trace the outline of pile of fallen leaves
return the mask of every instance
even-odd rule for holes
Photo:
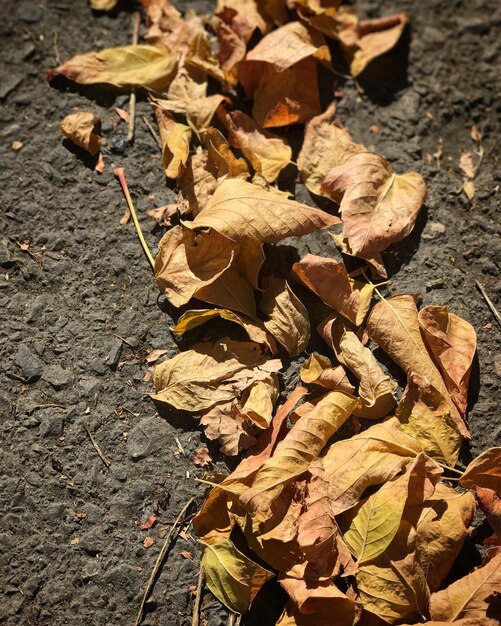
[[[181,335],[218,317],[240,327],[249,338],[245,342],[226,337],[198,344],[155,367],[155,402],[200,415],[208,439],[217,440],[227,456],[248,450],[236,469],[214,486],[194,522],[203,550],[202,563],[209,588],[231,611],[245,613],[263,584],[275,575],[289,597],[279,626],[417,623],[496,624],[495,605],[500,589],[501,447],[487,450],[463,471],[455,469],[463,440],[471,439],[465,417],[469,376],[477,345],[473,327],[441,305],[419,309],[415,294],[383,297],[371,280],[387,276],[381,253],[411,232],[425,196],[425,182],[416,172],[397,174],[383,157],[354,142],[336,117],[335,101],[322,112],[317,77],[339,73],[331,58],[334,50],[354,78],[397,43],[409,18],[403,14],[360,22],[354,6],[331,0],[220,0],[213,16],[182,15],[166,0],[142,0],[146,24],[145,43],[77,55],[51,72],[81,84],[103,83],[147,92],[159,130],[163,170],[179,191],[177,202],[154,213],[166,228],[153,266],[158,287],[176,308],[195,300],[208,304],[182,313],[173,331]],[[331,236],[344,256],[358,258],[358,269],[349,273],[343,262],[309,254],[280,275],[273,263],[263,264],[274,243],[341,224],[342,230]],[[494,530],[483,564],[456,582],[443,586],[471,528],[478,503]],[[101,148],[94,114],[76,111],[61,122],[62,133],[95,156]],[[332,357],[311,353],[301,368],[296,388],[280,389],[281,359],[303,355],[310,342],[311,316]],[[297,201],[275,183],[294,165],[307,189],[341,217]],[[397,401],[397,384],[375,357],[369,343],[375,344],[407,374],[407,386]],[[267,129],[306,123],[303,143],[295,162],[288,141]],[[116,3],[112,0],[92,0],[93,9],[111,10]],[[295,293],[312,292],[305,306]],[[284,403],[275,408],[282,391]]]

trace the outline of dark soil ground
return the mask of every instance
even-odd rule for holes
[[[162,233],[145,214],[146,210],[173,200],[160,168],[157,147],[141,118],[149,114],[147,102],[138,103],[136,142],[122,154],[125,124],[113,128],[113,106],[127,106],[127,95],[115,98],[100,90],[50,89],[44,80],[48,69],[78,52],[130,42],[132,13],[123,10],[112,16],[94,16],[84,0],[1,0],[2,67],[0,77],[1,215],[0,266],[1,347],[0,400],[2,558],[0,622],[12,625],[131,625],[165,533],[185,502],[196,495],[193,513],[203,500],[205,487],[193,479],[203,473],[190,459],[203,438],[191,416],[160,419],[147,395],[151,384],[143,382],[146,354],[157,348],[167,348],[171,356],[179,349],[169,331],[172,321],[155,287],[132,226],[118,224],[126,205],[110,164],[124,165],[150,246],[154,251]],[[461,462],[499,441],[499,395],[501,384],[501,331],[474,283],[478,279],[501,311],[500,112],[499,90],[501,5],[495,0],[392,0],[359,1],[361,13],[371,17],[408,9],[413,15],[411,31],[395,50],[373,66],[359,93],[352,81],[337,87],[343,92],[338,115],[357,141],[380,153],[399,168],[420,170],[429,184],[429,195],[412,236],[385,254],[391,277],[389,293],[421,291],[425,304],[445,304],[472,323],[478,334],[478,359],[472,380],[470,422],[474,437]],[[157,583],[144,624],[191,625],[192,591],[198,575],[198,547],[189,530],[185,538],[179,538]],[[102,116],[106,168],[102,176],[93,172],[93,164],[63,141],[57,125],[76,106]],[[482,131],[484,156],[475,182],[476,194],[471,203],[464,194],[458,162],[461,148],[475,149],[469,133],[473,123]],[[278,591],[258,598],[256,610],[242,624],[274,625],[283,597]],[[321,232],[298,246],[328,256],[338,256],[330,238]],[[203,615],[211,626],[226,623],[226,611],[206,592]],[[108,470],[90,443],[86,425],[112,463]],[[138,526],[154,513],[160,518],[153,530],[141,531]],[[206,11],[211,5],[194,1],[180,7]],[[476,563],[476,551],[470,547],[466,553],[468,567]],[[299,184],[297,198],[313,202]],[[142,547],[147,534],[155,539],[152,548]],[[442,138],[444,151],[440,159],[433,156]],[[24,143],[19,152],[10,148],[15,140]],[[17,244],[30,241],[29,254]],[[189,551],[193,558],[184,559],[180,551]],[[198,334],[210,336],[214,326]]]

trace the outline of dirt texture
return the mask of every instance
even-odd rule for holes
[[[11,625],[133,625],[144,589],[168,529],[185,502],[196,495],[191,514],[201,505],[207,487],[194,479],[205,472],[190,459],[203,440],[197,421],[188,415],[171,415],[169,420],[159,417],[149,397],[152,384],[144,381],[147,353],[164,347],[172,357],[179,347],[169,330],[174,313],[159,296],[132,226],[119,225],[126,206],[111,164],[124,166],[149,245],[155,251],[162,232],[145,212],[174,200],[176,194],[167,187],[154,141],[141,117],[150,115],[146,100],[139,101],[135,145],[125,146],[126,124],[118,122],[113,106],[128,107],[128,94],[116,96],[102,89],[49,88],[45,81],[47,70],[76,53],[131,42],[131,13],[126,7],[111,15],[93,15],[85,0],[2,0],[3,66],[0,73],[1,211],[0,264],[1,351],[0,396],[1,585],[0,622]],[[413,168],[424,175],[430,191],[413,234],[384,255],[390,275],[389,293],[421,292],[425,304],[443,304],[472,323],[478,335],[478,359],[472,375],[469,420],[474,438],[460,462],[499,442],[499,397],[501,385],[501,331],[475,285],[477,279],[501,311],[501,249],[499,129],[501,106],[499,99],[501,5],[495,0],[423,0],[359,1],[361,14],[372,18],[405,9],[412,13],[411,27],[396,49],[371,66],[359,90],[352,80],[340,85],[339,117],[356,140],[386,157],[400,171]],[[199,549],[189,529],[173,546],[149,602],[144,625],[190,625]],[[101,115],[106,168],[101,176],[93,170],[94,162],[62,138],[57,124],[76,107]],[[475,181],[476,193],[471,203],[462,191],[463,178],[458,163],[461,149],[476,149],[469,132],[474,123],[482,133],[483,158]],[[273,581],[259,596],[254,610],[241,623],[273,626],[285,599]],[[307,250],[326,256],[339,256],[328,234],[319,232],[299,242],[287,241],[279,249],[287,264]],[[226,624],[227,612],[205,591],[202,612],[209,626]],[[216,336],[219,326],[206,326],[179,344],[185,347],[196,338]],[[112,464],[107,468],[90,442],[87,427]],[[472,546],[464,548],[468,568],[477,562],[479,555]],[[178,8],[208,11],[210,3],[180,3]],[[303,129],[293,128],[283,133],[297,146]],[[214,462],[210,468],[224,471],[226,466],[209,445]],[[149,531],[138,527],[153,513],[159,518]],[[324,104],[332,97],[332,83],[323,78]],[[296,189],[298,199],[315,204],[299,183]],[[284,383],[293,379],[299,364],[290,364]],[[143,547],[145,536],[154,539],[150,548]],[[327,351],[318,339],[310,347]],[[22,142],[22,149],[12,149],[13,142]],[[29,241],[28,252],[19,246]]]

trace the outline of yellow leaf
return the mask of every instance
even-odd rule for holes
[[[155,393],[153,399],[181,410],[198,411],[208,409],[217,404],[232,400],[256,381],[268,378],[270,374],[279,370],[282,366],[279,360],[268,360],[259,345],[251,342],[239,342],[225,338],[216,343],[204,342],[196,345],[190,350],[180,353],[157,366],[154,373]]]
[[[90,153],[93,156],[99,152],[100,147],[101,137],[94,133],[95,126],[99,123],[100,118],[92,113],[83,111],[79,111],[65,117],[60,124],[60,129],[62,133],[76,145]]]
[[[442,395],[423,378],[412,372],[409,377],[408,385],[398,407],[396,414],[402,424],[402,429],[410,435],[414,436],[421,444],[428,455],[440,462],[454,467],[457,462],[461,446],[462,438],[455,422],[450,415],[450,407]]]
[[[227,179],[222,181],[203,209],[192,222],[185,223],[186,227],[194,229],[203,228],[211,228],[235,242],[241,242],[248,238],[256,239],[262,242],[275,243],[286,237],[304,235],[320,228],[325,228],[339,222],[337,218],[322,211],[288,199],[282,194],[276,191],[269,191],[240,179]]]
[[[418,320],[418,314],[415,300],[412,295],[403,294],[382,300],[374,306],[367,319],[367,331],[370,338],[374,341],[409,375],[414,372],[426,379],[447,401],[451,411],[451,415],[463,437],[470,440],[471,436],[448,392],[442,377],[430,356],[423,341]]]
[[[343,222],[343,236],[346,240],[352,253],[360,258],[370,258],[384,250],[391,244],[400,241],[411,232],[426,195],[426,186],[422,177],[418,173],[410,172],[400,175],[393,174],[391,166],[382,156],[370,152],[361,152],[351,156],[343,163],[330,170],[323,184],[323,190],[334,195],[342,194],[340,209]]]
[[[210,590],[227,608],[238,613],[244,613],[249,609],[255,597],[265,582],[274,577],[274,574],[255,563],[239,551],[228,538],[221,537],[209,537],[201,542],[202,550],[201,564],[204,569],[207,585]]]
[[[439,367],[449,392],[461,415],[465,415],[467,407],[468,384],[473,360],[476,352],[476,334],[472,325],[458,316],[449,312],[446,306],[429,306],[422,309],[418,314],[418,318],[425,342],[431,351]]]
[[[76,56],[49,72],[49,81],[55,74],[61,74],[67,78],[81,84],[94,84],[105,83],[118,87],[139,87],[161,91],[167,87],[175,72],[177,62],[175,57],[167,48],[148,45],[130,45],[119,47],[109,48],[98,51]]]
[[[477,487],[487,488],[492,490],[501,495],[501,447],[494,447],[485,451],[481,454],[468,465],[460,480],[461,486],[471,489]]]
[[[465,194],[470,202],[472,201],[475,195],[476,191],[474,182],[471,180],[465,180],[463,184],[463,189]]]
[[[342,392],[334,391],[326,394],[310,412],[303,416],[297,421],[284,439],[278,443],[272,457],[265,462],[258,472],[251,488],[241,497],[241,501],[252,514],[267,511],[272,501],[276,499],[286,485],[306,470],[310,462],[317,458],[329,439],[342,425],[351,414],[356,403],[356,399]]]
[[[92,10],[101,11],[109,11],[113,9],[117,4],[118,0],[90,0],[89,4]]]
[[[282,170],[290,163],[292,156],[292,150],[285,140],[263,129],[251,118],[239,111],[229,112],[220,106],[218,113],[229,134],[229,141],[232,146],[241,150],[244,155],[249,161],[256,172],[261,173],[268,183],[274,182]]]
[[[451,621],[465,617],[477,619],[478,625],[483,624],[488,612],[495,610],[495,605],[500,603],[496,599],[501,589],[501,551],[494,549],[482,566],[476,568],[469,574],[453,583],[443,590],[432,594],[430,604],[430,612],[432,619],[438,620]]]
[[[331,361],[326,357],[315,353],[308,358],[302,366],[300,372],[300,376],[302,381],[307,384],[315,384],[328,389],[343,391],[347,393],[353,393],[354,388],[349,381],[342,366],[333,367]]]
[[[353,142],[349,133],[346,129],[342,128],[336,118],[336,102],[332,102],[326,111],[310,120],[307,124],[302,147],[297,160],[301,180],[311,192],[317,195],[327,195],[322,191],[321,187],[327,174],[336,166],[341,165],[350,155],[366,150],[363,146]]]
[[[328,306],[338,311],[357,326],[362,323],[370,307],[374,287],[370,284],[353,279],[348,275],[344,264],[333,259],[308,254],[292,266],[292,270],[296,278],[316,294]]]
[[[309,342],[310,336],[310,323],[307,310],[291,289],[286,281],[272,278],[269,282],[269,287],[263,292],[261,302],[261,309],[268,319],[264,323],[266,328],[288,352],[290,356],[297,356],[305,350]]]
[[[399,528],[404,509],[409,499],[414,504],[421,504],[427,498],[432,496],[435,488],[435,484],[440,478],[442,471],[440,467],[421,452],[407,468],[405,473],[390,480],[372,495],[346,514],[343,518],[344,538],[348,546],[360,564],[366,563],[376,558],[383,553],[396,535]]]
[[[263,429],[269,427],[273,417],[273,409],[279,393],[279,388],[277,376],[273,374],[265,379],[254,382],[246,391],[241,401],[242,405],[242,412],[254,423]]]
[[[155,116],[159,127],[162,150],[162,163],[165,175],[169,178],[177,179],[181,175],[186,165],[188,159],[192,132],[188,126],[176,122],[170,114],[158,107],[154,107]]]

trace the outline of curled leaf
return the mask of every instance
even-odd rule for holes
[[[302,366],[300,373],[301,380],[307,384],[315,384],[328,389],[343,391],[350,394],[354,392],[354,388],[349,381],[345,372],[342,366],[334,367],[329,359],[319,354],[312,354]]]
[[[167,177],[176,179],[180,176],[186,165],[189,154],[190,143],[192,132],[188,125],[177,123],[172,116],[167,112],[156,106],[154,110],[160,133],[160,137],[162,146],[162,161],[164,172]]]
[[[256,435],[259,429],[244,413],[237,402],[222,403],[215,406],[202,416],[200,422],[204,429],[205,435],[208,439],[213,440],[217,439],[221,445],[221,452],[229,456],[235,456],[244,450],[256,444]]]
[[[471,489],[477,487],[492,489],[497,493],[501,495],[501,447],[494,447],[485,451],[481,454],[468,465],[460,480],[461,486]]]
[[[60,122],[60,131],[77,146],[84,149],[93,156],[99,152],[100,147],[101,137],[94,132],[96,126],[99,122],[100,118],[92,113],[83,111],[80,111],[67,116]]]

